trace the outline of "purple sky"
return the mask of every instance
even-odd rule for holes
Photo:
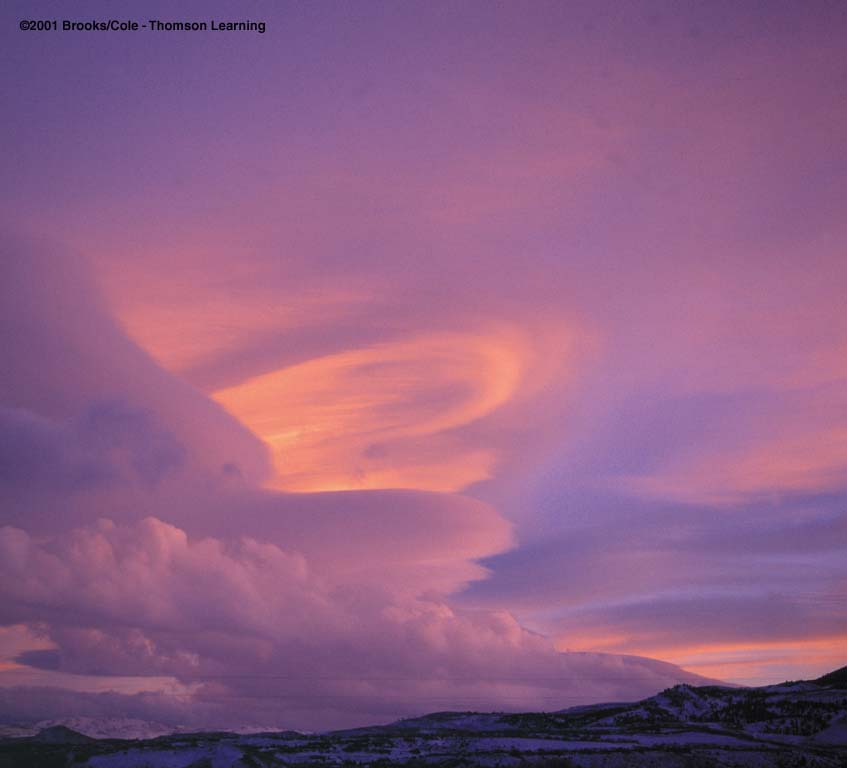
[[[12,3],[2,9],[0,164],[0,720],[123,713],[171,722],[329,727],[447,708],[544,708],[645,695],[695,674],[751,685],[815,675],[844,664],[847,643],[847,149],[847,9],[840,3],[236,3],[81,3]],[[267,32],[21,32],[20,19],[263,20]]]

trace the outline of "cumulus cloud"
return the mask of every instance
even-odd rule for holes
[[[17,661],[37,668],[81,675],[169,676],[184,684],[201,706],[215,701],[220,718],[237,700],[256,716],[305,727],[318,725],[327,699],[338,699],[370,713],[409,712],[448,703],[508,708],[562,706],[570,702],[640,694],[681,679],[696,679],[669,665],[598,655],[560,656],[549,640],[524,629],[505,611],[457,611],[435,596],[413,596],[389,583],[333,582],[299,553],[247,538],[229,543],[213,538],[192,539],[182,530],[152,517],[125,527],[110,522],[38,543],[23,530],[7,527],[0,529],[3,623],[46,622],[54,648],[17,655]],[[332,714],[337,725],[362,721],[363,713]]]

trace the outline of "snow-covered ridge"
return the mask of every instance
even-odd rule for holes
[[[317,734],[289,732],[252,734],[218,733],[177,733],[141,741],[94,741],[59,725],[32,737],[0,741],[0,765],[35,766],[73,756],[74,764],[96,768],[146,768],[150,766],[223,768],[350,765],[415,766],[471,765],[476,766],[563,765],[587,768],[623,768],[627,766],[682,768],[710,765],[741,768],[766,768],[770,766],[804,766],[808,768],[843,768],[847,759],[847,682],[829,675],[816,681],[753,688],[677,685],[639,702],[578,707],[556,712],[508,713],[442,712],[380,726]],[[113,718],[96,726],[114,732],[139,733],[156,724]],[[77,724],[95,733],[95,724],[79,719]]]
[[[173,725],[133,718],[112,717],[106,718],[72,717],[50,720],[43,720],[29,724],[14,724],[0,725],[0,738],[18,738],[35,736],[43,730],[58,726],[63,726],[81,734],[97,739],[148,740],[168,735],[191,732],[195,730],[186,726]],[[245,725],[226,729],[229,733],[248,734],[268,731],[266,726]]]

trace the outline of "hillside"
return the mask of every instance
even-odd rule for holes
[[[578,766],[582,768],[650,767],[667,768],[739,767],[847,768],[847,690],[841,670],[816,680],[753,688],[679,685],[639,702],[586,706],[549,713],[498,713],[442,712],[380,726],[308,735],[294,732],[255,734],[206,733],[177,734],[144,740],[87,740],[66,728],[30,737],[0,740],[0,768],[58,768],[71,765],[104,768],[146,768],[153,765],[174,768],[267,768],[287,766]]]

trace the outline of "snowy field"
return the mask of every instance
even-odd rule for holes
[[[819,682],[741,689],[737,688],[677,686],[638,703],[585,707],[547,713],[438,713],[382,726],[318,734],[282,733],[162,733],[168,726],[127,720],[91,721],[80,719],[8,727],[0,744],[0,768],[62,768],[69,765],[96,768],[268,768],[288,766],[577,766],[584,768],[690,767],[719,766],[746,768],[845,768],[847,764],[847,683],[842,675]]]

